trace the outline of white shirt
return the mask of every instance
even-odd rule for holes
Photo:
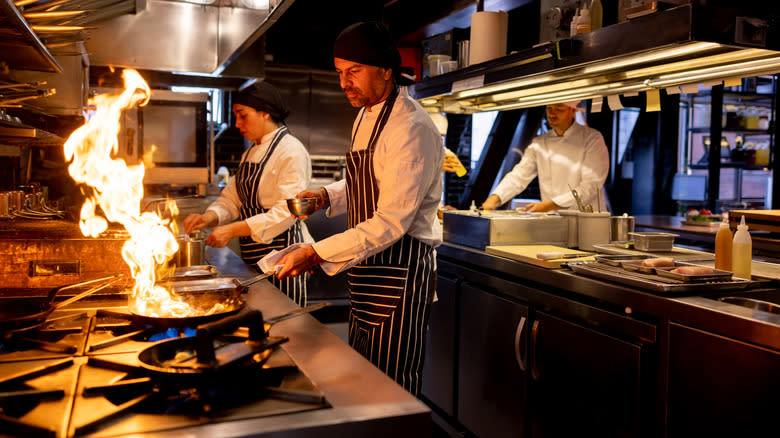
[[[286,199],[294,198],[296,194],[308,188],[310,184],[312,175],[311,161],[307,150],[299,140],[288,133],[281,139],[274,152],[268,159],[257,189],[263,207],[271,210],[248,218],[244,221],[250,226],[252,240],[262,243],[270,243],[272,239],[293,225],[296,219],[292,217],[286,203]],[[237,191],[235,178],[231,178],[218,199],[207,208],[217,214],[220,226],[239,218],[241,204]],[[262,136],[260,144],[253,144],[242,156],[241,161],[256,163],[261,160],[270,146],[271,141],[279,129]]]
[[[584,205],[592,204],[595,210],[598,198],[597,194],[601,189],[609,172],[609,155],[602,134],[596,130],[574,122],[560,137],[553,129],[535,138],[531,144],[526,148],[521,160],[501,181],[493,193],[497,195],[502,202],[506,202],[524,190],[534,177],[538,176],[542,201],[551,200],[560,207],[577,209],[576,203],[569,187],[576,190]],[[605,203],[602,198],[602,211]]]
[[[327,261],[333,263],[333,269],[322,268],[330,275],[343,271],[365,259],[389,247],[406,233],[434,247],[441,245],[442,231],[437,214],[442,191],[441,173],[444,151],[440,134],[429,116],[416,101],[410,98],[405,88],[401,88],[386,125],[378,139],[374,150],[373,164],[379,192],[376,208],[373,216],[355,227],[315,243],[314,248],[318,255]],[[354,150],[365,150],[375,123],[385,102],[373,106],[370,111],[362,111],[362,122],[354,121],[353,130],[358,129],[355,135]],[[329,218],[347,212],[347,196],[345,179],[326,186],[331,205],[326,213]]]

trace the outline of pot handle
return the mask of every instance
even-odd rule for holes
[[[258,310],[251,310],[214,322],[198,326],[196,334],[196,354],[198,362],[204,364],[211,364],[216,362],[213,339],[220,334],[234,332],[238,327],[245,326],[249,326],[249,339],[255,341],[263,340],[266,336],[264,328],[262,313]]]

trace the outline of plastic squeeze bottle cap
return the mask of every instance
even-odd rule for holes
[[[740,231],[746,231],[748,230],[748,226],[745,222],[745,217],[743,216],[742,215],[740,223],[737,228],[739,232]]]
[[[723,220],[720,224],[719,228],[721,229],[730,227],[730,225],[726,217],[725,216]],[[744,220],[744,217],[743,218]]]

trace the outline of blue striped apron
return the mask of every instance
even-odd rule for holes
[[[432,247],[407,234],[387,249],[368,258],[350,269],[347,274],[349,295],[351,305],[349,317],[349,342],[351,346],[412,394],[418,395],[421,382],[426,330],[435,288],[434,252]],[[367,149],[347,153],[346,175],[348,223],[351,228],[372,217],[376,207],[379,194],[372,163],[376,142],[388,119],[398,93],[397,87],[387,100],[377,119]],[[351,142],[354,149],[354,134]]]
[[[256,163],[242,161],[239,165],[236,175],[236,185],[239,198],[241,202],[240,215],[240,221],[256,215],[267,212],[268,209],[263,208],[258,192],[261,177],[267,162],[281,140],[288,132],[287,127],[282,127],[277,133],[260,161]],[[259,271],[256,263],[263,257],[275,249],[280,250],[291,244],[303,241],[303,235],[300,223],[296,220],[293,226],[276,236],[271,242],[267,244],[254,241],[251,236],[245,236],[239,237],[241,256],[246,264]],[[270,276],[268,280],[300,306],[305,306],[307,299],[307,287],[308,273],[297,277],[291,277],[280,280]]]

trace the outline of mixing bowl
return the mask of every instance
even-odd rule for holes
[[[318,198],[313,197],[309,198],[297,198],[287,199],[287,205],[291,213],[297,217],[306,216],[310,216],[316,209]]]

